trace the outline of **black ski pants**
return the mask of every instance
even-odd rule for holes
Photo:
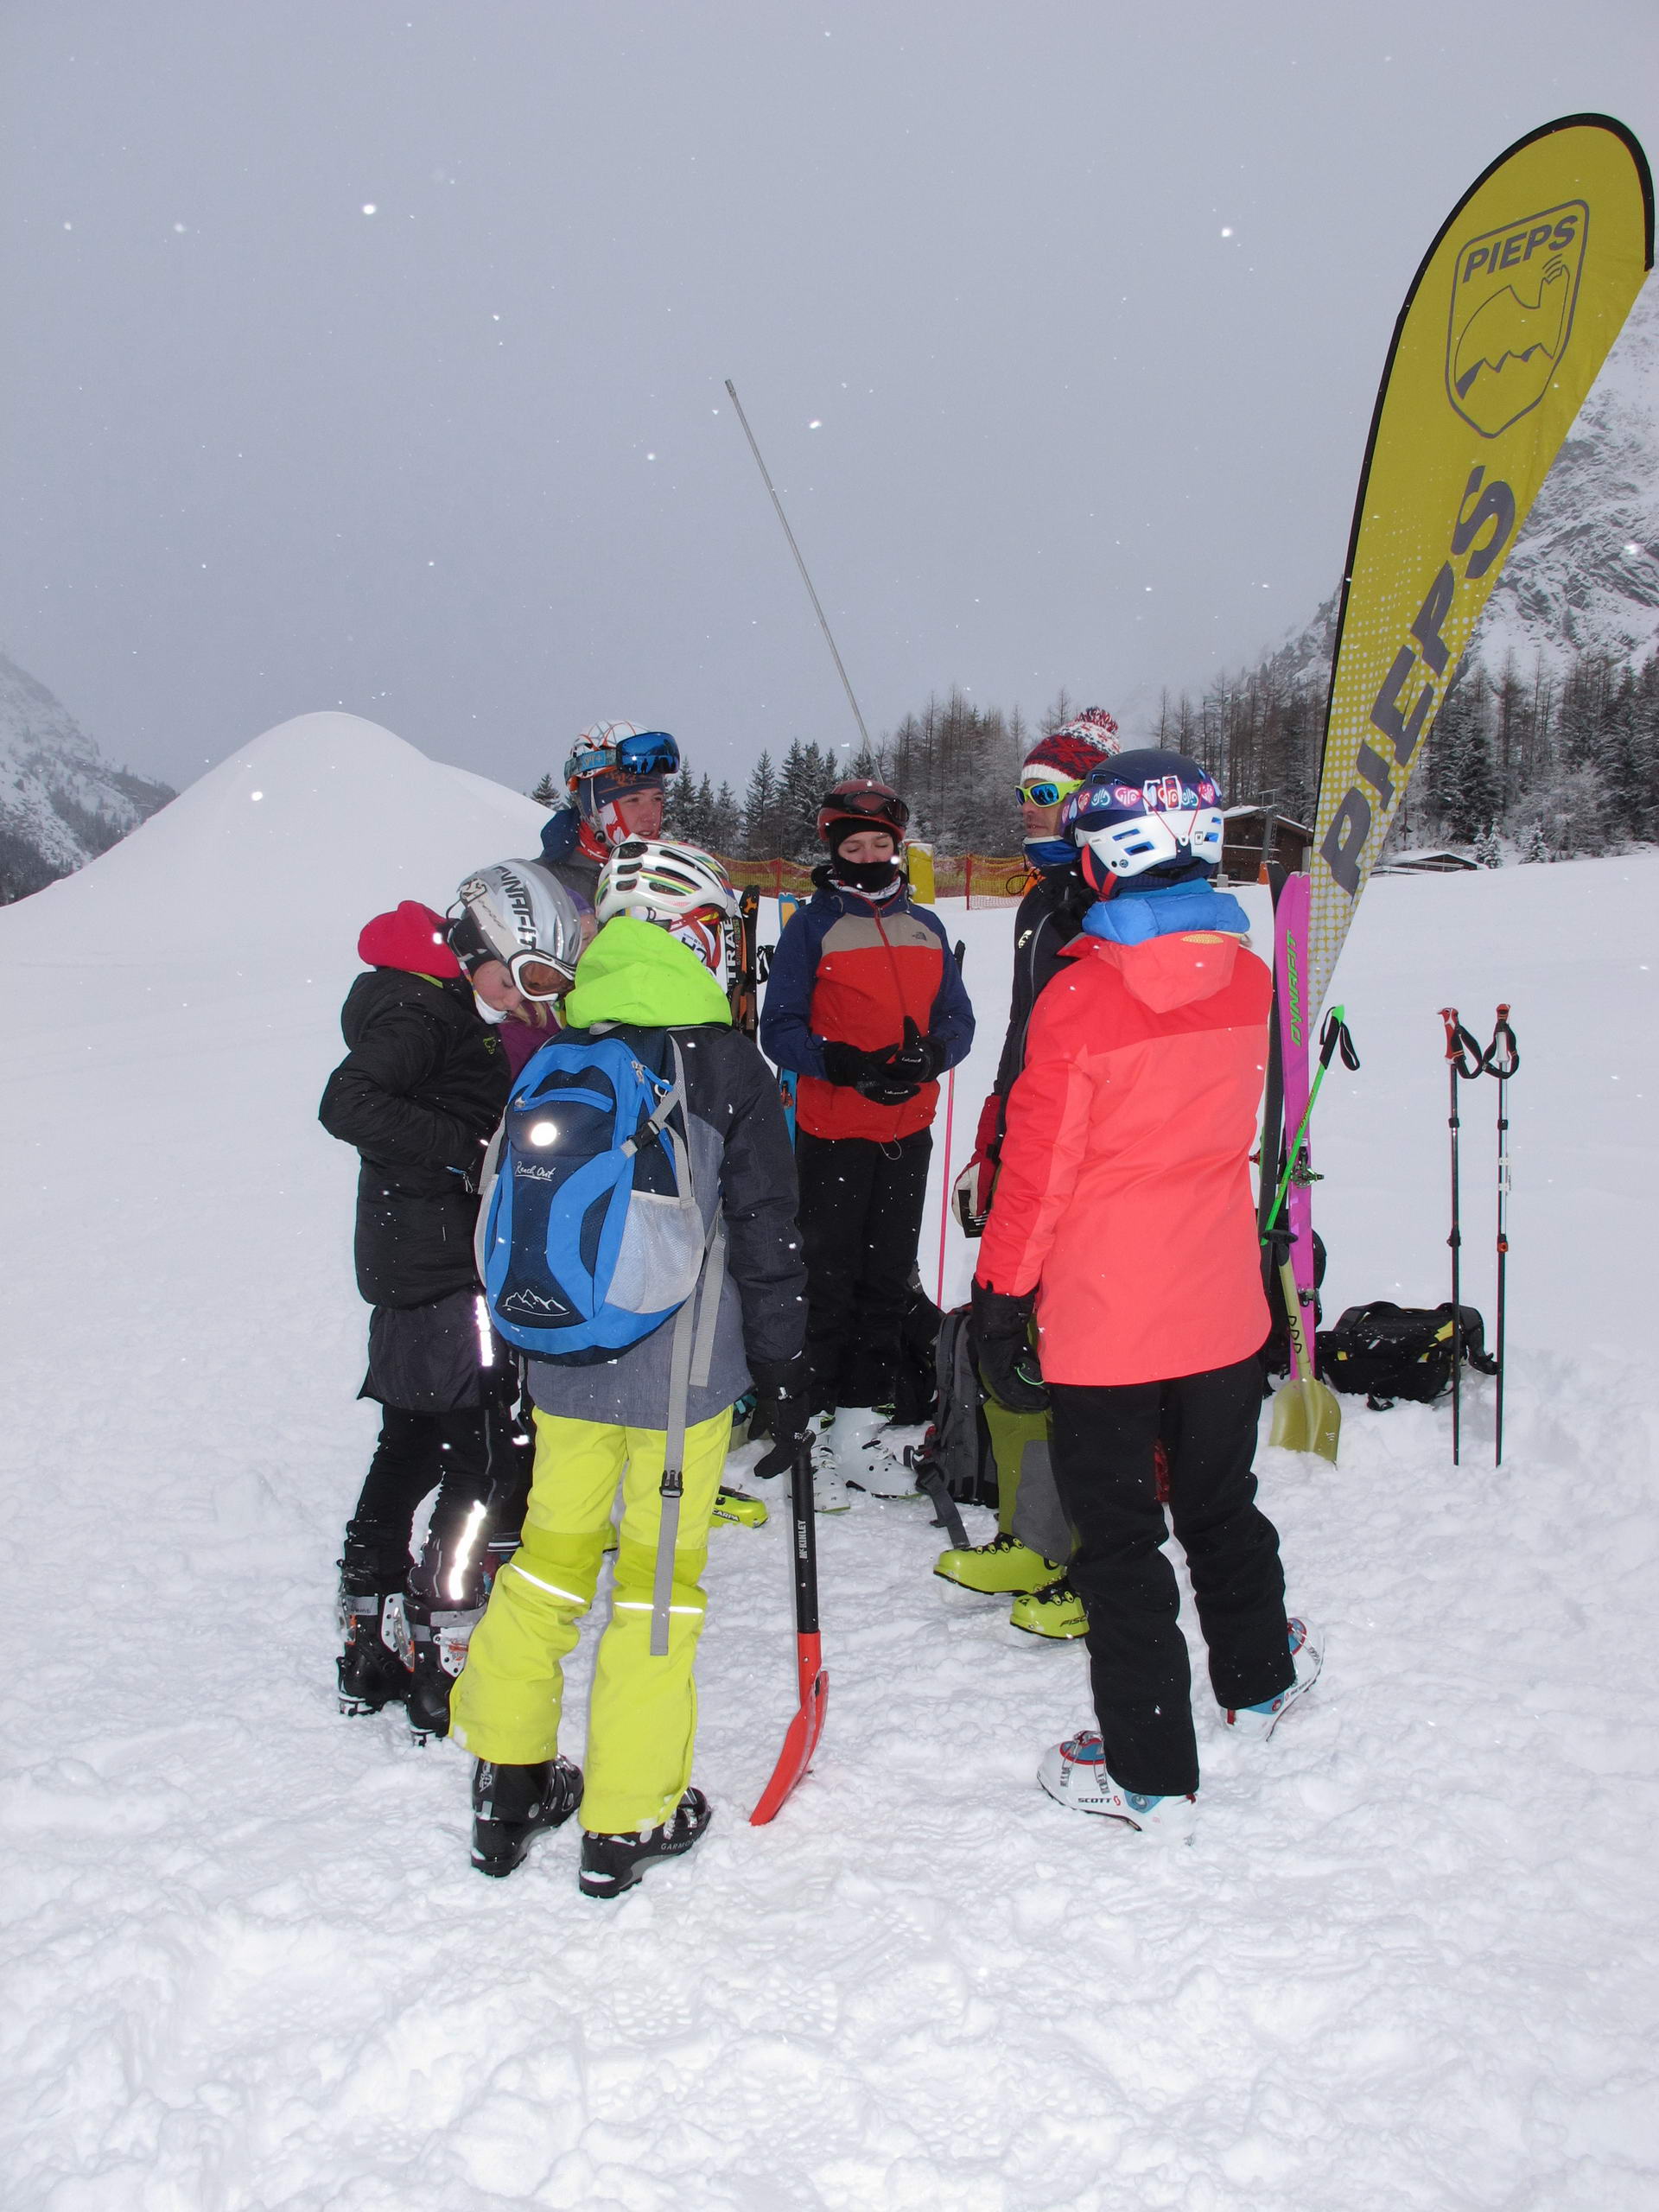
[[[1068,1573],[1086,1609],[1093,1694],[1108,1770],[1122,1788],[1154,1796],[1192,1793],[1198,1783],[1187,1646],[1179,1623],[1179,1586],[1164,1548],[1168,1532],[1156,1491],[1154,1446],[1161,1439],[1168,1461],[1169,1516],[1185,1554],[1216,1699],[1230,1709],[1273,1699],[1293,1682],[1277,1532],[1256,1504],[1253,1459],[1262,1397],[1262,1365],[1255,1357],[1232,1365],[1165,1382],[1103,1387],[1052,1385],[1052,1460],[1063,1504],[1078,1540]]]
[[[854,1138],[822,1139],[799,1130],[797,1140],[799,1212],[810,1298],[806,1347],[814,1411],[891,1402],[902,1325],[917,1255],[931,1143],[931,1131],[925,1129],[888,1143]]]
[[[513,1408],[499,1395],[476,1407],[435,1414],[385,1407],[380,1436],[346,1535],[341,1566],[344,1588],[357,1595],[410,1589],[412,1595],[432,1599],[458,1566],[468,1591],[480,1581],[488,1539],[518,1528],[528,1492],[534,1450],[527,1439],[519,1444]],[[411,1569],[410,1550],[414,1520],[422,1501],[437,1490],[421,1560]],[[457,1558],[463,1543],[469,1556]]]

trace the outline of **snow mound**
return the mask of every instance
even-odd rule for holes
[[[410,897],[442,909],[468,868],[512,853],[536,853],[545,810],[482,777],[433,761],[382,727],[349,714],[327,711],[291,719],[246,744],[97,861],[0,914],[0,944],[7,961],[39,968],[43,1004],[71,982],[77,1018],[96,1007],[115,1012],[133,990],[136,969],[216,988],[322,976],[345,988],[359,929],[370,916]]]

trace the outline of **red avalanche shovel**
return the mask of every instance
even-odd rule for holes
[[[822,1664],[818,1624],[813,1478],[810,1441],[803,1440],[791,1471],[797,1656],[800,1705],[791,1721],[776,1766],[750,1818],[752,1826],[769,1824],[810,1767],[823,1727],[829,1690],[828,1675]]]

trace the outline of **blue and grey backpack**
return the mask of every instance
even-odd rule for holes
[[[670,1038],[672,1076],[657,1073],[621,1034],[575,1033],[547,1043],[527,1063],[512,1092],[487,1163],[478,1238],[478,1265],[493,1324],[505,1341],[539,1359],[575,1365],[602,1363],[645,1338],[672,1317],[696,1290],[709,1252],[721,1245],[718,1214],[706,1232],[693,1183],[684,1122],[685,1090],[678,1045]],[[703,1300],[710,1331],[719,1291]]]

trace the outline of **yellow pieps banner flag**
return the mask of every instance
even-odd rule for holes
[[[1621,124],[1601,115],[1576,115],[1547,124],[1514,144],[1478,178],[1449,217],[1422,262],[1398,316],[1376,405],[1346,562],[1312,855],[1309,1003],[1319,1007],[1356,908],[1458,662],[1540,487],[1653,263],[1653,184],[1641,146]]]

